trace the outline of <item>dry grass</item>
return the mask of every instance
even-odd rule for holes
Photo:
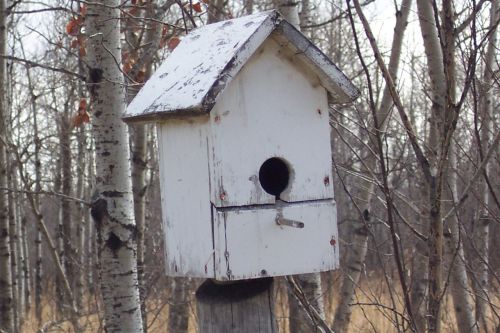
[[[356,301],[359,305],[354,306],[349,331],[358,333],[369,332],[396,332],[394,325],[394,314],[391,310],[391,296],[384,287],[383,281],[375,280],[362,282],[356,296]],[[168,321],[168,298],[166,295],[148,302],[148,321],[149,333],[165,332]],[[53,301],[45,299],[43,309],[43,324],[45,332],[55,333],[72,332],[71,325],[66,321],[58,319]],[[281,332],[288,333],[288,311],[286,303],[286,286],[280,280],[276,285],[276,315]],[[96,308],[96,299],[87,300],[89,312],[80,318],[80,325],[85,328],[85,332],[102,332],[101,321],[102,311]],[[456,332],[456,321],[452,300],[448,296],[444,301],[443,318],[443,332]],[[328,320],[331,324],[336,304],[335,292],[339,290],[336,281],[331,287],[325,286],[326,294],[334,296],[325,298]],[[39,331],[40,327],[36,320],[32,309],[27,321],[23,326],[22,333],[35,333]],[[191,304],[189,328],[190,333],[197,332],[194,300]],[[398,311],[403,309],[401,295],[393,294]],[[490,316],[490,323],[489,332],[494,332],[499,323]],[[500,295],[493,295],[495,304],[500,307]]]

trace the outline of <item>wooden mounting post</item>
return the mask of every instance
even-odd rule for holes
[[[256,279],[222,283],[207,280],[200,286],[196,292],[199,333],[273,333],[278,332],[275,317],[273,311],[273,305],[274,301],[272,292],[273,278],[262,278]]]

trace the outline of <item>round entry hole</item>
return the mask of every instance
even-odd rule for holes
[[[260,168],[259,173],[259,180],[262,187],[266,192],[279,198],[280,194],[287,188],[289,181],[290,176],[290,172],[286,162],[279,158],[274,157],[265,161]]]

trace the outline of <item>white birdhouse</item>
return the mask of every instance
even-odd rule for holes
[[[335,270],[339,261],[336,215],[332,177],[332,160],[330,144],[329,103],[349,103],[359,92],[338,68],[314,45],[275,11],[270,11],[201,27],[188,34],[149,80],[128,107],[123,118],[127,122],[157,122],[162,208],[165,236],[167,275],[213,278],[220,280],[233,280]]]

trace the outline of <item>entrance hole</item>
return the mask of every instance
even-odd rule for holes
[[[280,195],[287,187],[289,182],[290,176],[290,171],[287,164],[283,160],[279,158],[274,157],[265,161],[260,168],[259,173],[259,180],[262,187],[266,192],[275,196],[278,200]]]

